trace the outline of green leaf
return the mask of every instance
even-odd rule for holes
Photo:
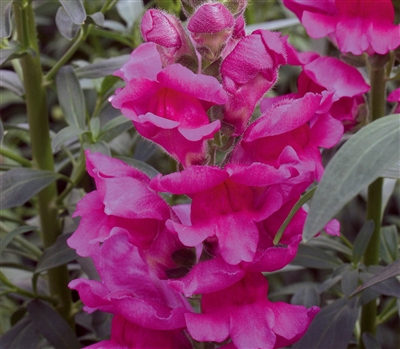
[[[317,287],[314,285],[309,285],[299,289],[294,295],[291,300],[291,304],[302,305],[308,308],[312,306],[319,306],[320,302],[320,297],[318,293]]]
[[[151,178],[152,178],[156,176],[161,173],[158,171],[150,165],[142,161],[122,156],[119,156],[118,158],[135,168],[141,171],[147,175]]]
[[[303,240],[307,241],[318,233],[344,206],[348,202],[366,187],[383,174],[400,156],[400,113],[384,117],[371,123],[352,136],[339,150],[329,163],[313,198],[303,233]]]
[[[59,0],[59,1],[72,21],[74,23],[80,25],[78,24],[83,24],[86,18],[86,12],[82,2],[82,0]]]
[[[0,188],[2,188],[2,192],[0,198],[0,209],[5,209],[20,206],[22,205],[31,198],[60,177],[61,176],[53,172],[27,168],[16,168],[8,171],[0,176]]]
[[[40,273],[47,270],[69,263],[77,258],[76,252],[68,246],[66,240],[73,234],[66,234],[58,237],[55,243],[44,251],[42,256],[39,260],[34,273]]]
[[[355,301],[349,302],[345,299],[340,299],[323,308],[316,316],[305,334],[300,340],[300,341],[293,345],[293,349],[317,348],[330,349],[346,349],[353,333],[353,329],[358,316],[358,308]]]
[[[382,177],[390,178],[395,179],[400,179],[400,160],[399,160],[396,162],[385,171],[382,175]]]
[[[71,328],[63,318],[52,308],[42,301],[36,300],[32,300],[27,305],[27,309],[31,317],[33,323],[36,328],[49,342],[53,346],[58,349],[80,349],[80,345],[74,333]]]
[[[350,295],[358,286],[358,281],[359,277],[358,270],[354,269],[351,268],[351,269],[343,273],[341,283],[341,287],[343,292],[346,297]]]
[[[300,244],[298,250],[297,254],[295,258],[291,263],[295,265],[300,265],[308,268],[323,269],[333,269],[338,267],[342,262],[337,258],[317,248],[311,246]]]
[[[30,348],[37,348],[39,343],[40,338],[40,334],[37,330],[32,322],[30,317],[27,316],[6,332],[0,337],[0,349],[12,349],[27,348],[27,343],[29,343]]]
[[[101,12],[97,12],[92,14],[87,17],[89,23],[91,22],[96,25],[100,27],[101,27],[104,25],[105,17],[104,19],[104,14]]]
[[[33,53],[31,50],[27,49],[22,49],[22,48],[18,42],[10,40],[7,47],[1,49],[0,62],[0,66],[1,66],[5,63],[15,58],[18,58],[24,55],[29,53]]]
[[[355,240],[353,247],[352,261],[356,264],[360,261],[367,247],[374,230],[375,225],[373,221],[371,220],[366,222],[365,222],[358,234]]]
[[[397,229],[395,225],[390,226],[382,227],[380,237],[380,256],[386,263],[390,264],[398,259],[398,247],[399,242]]]
[[[144,10],[143,2],[141,1],[119,0],[116,6],[118,13],[121,17],[127,24],[129,28],[133,28],[132,27],[135,22],[142,14]]]
[[[324,249],[329,249],[336,252],[342,253],[348,256],[352,256],[352,250],[347,246],[333,237],[332,236],[328,236],[325,234],[319,236],[314,238],[307,243],[310,246],[321,247]]]
[[[66,240],[73,234],[72,233],[68,234],[64,234],[59,236],[54,244],[48,248],[44,250],[43,254],[38,263],[36,268],[35,273],[39,273],[68,263],[74,260],[78,257],[75,251],[68,246]]]
[[[127,130],[132,127],[133,127],[133,125],[132,121],[121,115],[111,120],[104,125],[100,132],[99,137],[103,137],[102,136],[116,128],[118,128],[122,125],[127,126],[122,129]]]
[[[355,291],[350,295],[350,297],[360,292],[365,289],[382,282],[389,279],[397,276],[400,275],[400,259],[399,259],[394,262],[390,264],[382,269],[367,281],[363,284]]]
[[[70,126],[74,126],[83,130],[85,129],[86,111],[84,96],[77,77],[71,66],[65,66],[61,68],[56,77],[56,83],[58,99],[64,113],[65,120]]]
[[[4,136],[4,128],[3,123],[0,118],[0,144],[2,144]]]
[[[7,70],[0,70],[0,87],[3,87],[13,92],[17,95],[19,96],[23,96],[25,92],[24,93],[24,88],[18,76],[15,72]]]
[[[2,0],[2,1],[0,5],[0,38],[7,38],[11,36],[11,12],[12,4],[13,0]]]
[[[126,63],[130,56],[131,55],[121,55],[121,56],[105,59],[100,59],[96,60],[93,64],[89,64],[81,67],[76,68],[75,71],[76,75],[80,78],[87,78],[91,79],[113,75],[114,72],[122,67],[124,63]]]
[[[260,23],[253,24],[246,26],[246,33],[250,34],[252,32],[255,30],[260,29],[271,30],[269,31],[276,30],[280,30],[286,28],[287,28],[300,24],[300,21],[296,18],[288,18],[286,19],[282,19]]]
[[[62,129],[56,134],[52,140],[52,150],[53,152],[57,152],[61,147],[64,144],[68,141],[86,132],[86,131],[83,130],[74,126],[69,126]]]
[[[362,332],[362,340],[364,344],[365,349],[380,349],[382,348],[378,341],[377,340],[372,334],[368,332],[364,332],[363,334]]]
[[[64,36],[66,39],[71,40],[75,37],[79,30],[80,29],[80,25],[74,24],[63,7],[60,7],[57,12],[56,15],[55,21],[56,21],[57,28],[62,36]]]
[[[20,226],[13,230],[8,233],[7,234],[1,241],[0,250],[0,256],[4,250],[11,241],[18,235],[38,229],[36,227],[30,226]]]

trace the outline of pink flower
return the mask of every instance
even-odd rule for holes
[[[76,279],[70,282],[69,287],[78,291],[81,299],[85,305],[85,310],[91,312],[96,309],[122,316],[128,321],[145,328],[157,330],[172,330],[185,328],[184,313],[189,312],[191,308],[185,299],[168,286],[168,282],[159,279],[151,273],[147,265],[141,258],[137,247],[129,243],[125,235],[114,235],[97,248],[97,253],[91,255],[102,281],[82,279]]]
[[[397,106],[394,108],[393,113],[400,113],[400,88],[398,88],[390,93],[387,99],[389,102],[393,102],[396,103],[397,101]]]
[[[294,12],[301,21],[310,36],[314,38],[320,38],[328,36],[337,44],[341,52],[345,53],[350,52],[355,55],[360,55],[365,52],[370,55],[375,53],[384,54],[400,46],[400,25],[393,25],[394,17],[393,3],[389,0],[378,0],[374,1],[364,0],[336,0],[318,1],[296,0],[284,0],[284,5]]]
[[[232,348],[246,349],[251,348],[263,348],[268,349],[284,347],[297,341],[305,332],[314,317],[319,311],[318,306],[307,309],[303,306],[291,305],[281,302],[272,303],[267,299],[268,283],[262,274],[251,273],[237,283],[224,290],[203,295],[201,304],[202,314],[185,313],[188,331],[195,340],[202,341],[212,341],[221,342],[231,337],[233,344]]]
[[[332,105],[329,111],[330,115],[344,124],[345,130],[349,130],[355,126],[359,108],[365,103],[363,95],[370,90],[369,85],[365,83],[364,79],[357,69],[337,59],[330,57],[320,57],[303,66],[303,70],[298,79],[298,94],[301,96],[308,92],[321,93],[324,97],[332,98]],[[333,94],[331,97],[327,94]]]
[[[229,98],[228,102],[224,107],[224,122],[231,125],[234,129],[232,135],[241,135],[244,130],[256,104],[261,98],[274,84],[277,78],[279,66],[286,63],[286,57],[281,39],[278,34],[264,30],[257,30],[250,35],[243,38],[239,41],[232,51],[223,61],[221,67],[221,74],[224,87],[228,94]]]
[[[117,91],[111,102],[114,107],[120,109],[125,116],[132,120],[138,132],[144,137],[162,146],[172,157],[181,162],[184,167],[204,162],[206,155],[206,139],[210,139],[220,127],[220,121],[210,122],[206,111],[213,105],[224,104],[228,98],[222,87],[214,77],[196,74],[179,64],[173,64],[161,69],[161,60],[155,45],[151,43],[142,44],[132,53],[131,59],[115,74],[124,78],[127,86]]]
[[[184,56],[186,56],[186,60],[190,60],[193,61],[193,66],[197,68],[197,58],[195,54],[189,38],[184,29],[179,19],[174,16],[155,9],[150,9],[143,14],[141,25],[141,32],[143,37],[146,42],[152,42],[156,44],[164,67],[168,65],[176,62]]]
[[[86,151],[88,173],[93,177],[96,183],[97,190],[87,194],[78,204],[74,216],[82,216],[78,229],[68,240],[69,247],[76,249],[78,254],[82,256],[90,256],[99,244],[115,234],[124,234],[128,236],[130,242],[142,248],[149,248],[156,235],[164,229],[164,221],[170,218],[170,211],[168,206],[161,197],[148,187],[150,180],[145,174],[136,169],[129,166],[120,160],[111,158],[99,153],[91,153]]]
[[[192,166],[181,172],[153,178],[151,186],[156,190],[170,192],[176,194],[185,194],[192,198],[191,211],[191,225],[177,223],[172,221],[167,221],[178,234],[180,241],[187,246],[196,246],[207,239],[212,240],[218,239],[218,245],[222,258],[228,263],[234,265],[243,261],[252,262],[258,244],[258,230],[256,222],[265,219],[280,207],[282,200],[278,189],[269,187],[275,184],[280,183],[292,175],[288,169],[277,170],[271,166],[260,164],[254,164],[248,167],[229,165],[223,170],[216,167]]]
[[[235,21],[231,13],[223,4],[217,3],[205,3],[197,8],[194,14],[190,18],[188,22],[188,28],[195,43],[197,51],[206,59],[212,62],[218,59],[226,45],[226,44],[233,32]]]
[[[180,330],[173,330],[167,331],[148,329],[127,321],[123,316],[115,315],[112,321],[111,334],[111,339],[99,342],[84,348],[91,349],[153,349],[157,348],[170,349],[190,349],[191,347],[190,343]]]
[[[332,146],[339,141],[343,133],[343,127],[341,123],[326,114],[317,114],[321,109],[322,95],[307,92],[303,97],[296,98],[292,96],[273,99],[266,99],[262,101],[261,106],[262,116],[248,127],[241,141],[233,152],[230,162],[247,163],[255,161],[279,167],[283,164],[291,164],[298,172],[299,176],[294,176],[290,182],[293,187],[295,183],[300,184],[301,188],[299,194],[309,186],[316,179],[322,177],[323,169],[319,146]]]

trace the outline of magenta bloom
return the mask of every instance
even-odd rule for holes
[[[302,306],[292,305],[281,302],[272,303],[267,298],[268,284],[263,274],[251,273],[237,283],[224,290],[203,295],[201,304],[202,314],[189,313],[185,315],[188,330],[192,337],[199,341],[212,341],[221,342],[230,337],[233,343],[232,348],[246,349],[253,348],[263,348],[268,349],[284,347],[291,344],[300,339],[319,310],[318,306],[307,309]]]
[[[176,194],[185,194],[192,198],[191,213],[191,225],[181,224],[169,221],[177,232],[182,243],[187,246],[195,246],[209,238],[213,239],[218,238],[218,244],[221,255],[227,263],[234,265],[244,261],[251,262],[256,251],[258,240],[258,230],[255,222],[263,220],[277,210],[281,204],[281,195],[275,188],[270,190],[269,186],[282,182],[291,175],[289,170],[285,169],[278,170],[270,166],[262,164],[253,164],[252,166],[246,167],[230,165],[224,170],[215,167],[193,166],[181,172],[168,175],[163,177],[159,176],[153,178],[151,186],[156,190],[170,192]]]
[[[153,349],[157,348],[170,349],[190,349],[192,348],[186,337],[182,334],[180,330],[173,330],[167,331],[148,329],[127,321],[124,317],[117,315],[112,319],[111,335],[111,339],[99,342],[84,348],[91,349]]]
[[[298,94],[301,96],[308,92],[320,93],[326,98],[328,94],[333,94],[332,99],[332,105],[329,111],[330,115],[344,124],[346,131],[355,126],[358,109],[365,103],[363,94],[369,91],[370,87],[366,84],[364,79],[357,69],[335,58],[329,57],[320,57],[303,66],[303,70],[298,79]]]
[[[393,113],[400,113],[400,88],[398,88],[390,93],[387,99],[389,102],[393,102],[396,103],[397,101],[397,105],[393,111]]]
[[[224,117],[223,121],[232,126],[233,128],[232,134],[237,135],[242,134],[257,103],[266,92],[273,86],[277,79],[279,66],[286,63],[286,57],[281,39],[277,33],[271,32],[264,30],[257,30],[250,35],[245,37],[240,40],[232,51],[223,61],[221,67],[221,74],[224,87],[228,94],[229,98],[228,102],[224,107]]]
[[[292,188],[296,185],[300,185],[298,195],[314,181],[322,176],[323,170],[319,147],[331,147],[339,141],[343,133],[343,125],[328,114],[317,114],[325,106],[321,105],[322,98],[320,94],[308,93],[297,99],[292,96],[284,98],[276,98],[270,105],[270,99],[263,100],[261,106],[262,116],[248,127],[241,142],[234,150],[231,162],[247,163],[255,161],[279,167],[283,164],[291,164],[298,172],[298,176],[294,176],[290,181]]]
[[[341,52],[350,52],[355,55],[360,55],[365,52],[370,55],[375,53],[384,54],[400,46],[400,25],[393,25],[394,19],[394,10],[391,0],[354,0],[350,1],[344,0],[311,1],[303,0],[284,0],[284,5],[294,12],[301,21],[310,36],[314,38],[320,38],[328,36],[337,44]]]
[[[80,256],[88,256],[97,250],[97,246],[115,234],[126,234],[130,242],[141,248],[149,248],[156,235],[163,230],[165,220],[170,218],[170,211],[168,206],[160,196],[148,187],[150,180],[145,174],[117,159],[110,158],[99,153],[91,153],[86,151],[88,173],[93,177],[96,183],[97,190],[87,194],[78,204],[74,216],[82,216],[81,220],[77,230],[68,240],[69,246],[75,249]]]
[[[120,109],[125,116],[132,120],[138,132],[144,137],[160,145],[173,157],[185,167],[204,162],[206,154],[206,139],[210,139],[220,127],[220,121],[210,122],[206,111],[213,105],[224,104],[228,97],[219,82],[213,77],[194,73],[180,64],[173,64],[162,69],[160,56],[154,43],[147,43],[142,45],[133,52],[129,61],[115,74],[123,78],[126,82],[126,87],[117,91],[111,102],[114,107]]]
[[[92,255],[97,270],[101,278],[101,281],[82,279],[76,279],[70,282],[69,287],[78,291],[81,299],[85,305],[85,310],[91,312],[97,309],[103,311],[122,316],[128,321],[145,328],[157,330],[166,330],[183,329],[185,325],[184,314],[190,311],[190,306],[182,296],[169,287],[167,281],[161,280],[151,273],[146,263],[141,259],[137,247],[129,243],[125,235],[114,235],[98,247],[97,253]]]

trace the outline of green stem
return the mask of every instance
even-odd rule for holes
[[[0,155],[2,155],[20,164],[25,167],[32,167],[32,163],[28,160],[3,147],[0,147]]]
[[[31,2],[14,1],[13,5],[18,39],[23,47],[33,49],[34,55],[25,55],[20,59],[23,73],[29,129],[31,141],[33,164],[37,169],[54,171],[54,164],[49,133],[49,123],[47,109],[46,91],[43,82],[43,77],[40,60],[34,14]],[[57,238],[62,232],[57,209],[54,204],[57,197],[56,183],[52,183],[38,194],[38,211],[40,219],[41,237],[45,249],[54,244]],[[58,305],[57,310],[65,319],[69,320],[71,305],[71,295],[68,286],[69,275],[65,265],[48,270],[48,278],[51,297],[57,300]]]
[[[373,220],[375,224],[374,231],[364,255],[364,263],[366,266],[373,265],[377,265],[379,262],[380,236],[380,232],[382,216],[382,194],[383,178],[378,178],[369,186],[368,190],[367,211],[366,220]],[[385,84],[385,64],[376,57],[370,57],[370,83],[371,87],[370,94],[370,120],[373,121],[385,116],[386,93]],[[366,349],[362,340],[362,333],[367,332],[372,334],[376,334],[377,303],[375,299],[362,307],[360,326],[361,324],[361,332],[359,344],[359,349]]]

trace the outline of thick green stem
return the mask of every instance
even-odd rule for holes
[[[54,161],[51,149],[51,143],[49,133],[49,125],[47,109],[46,91],[43,82],[43,78],[36,34],[36,28],[33,9],[30,1],[14,1],[14,10],[18,39],[23,47],[33,49],[34,55],[27,54],[21,58],[21,62],[25,91],[30,136],[31,142],[33,163],[34,167],[44,170],[54,171]],[[38,209],[40,218],[41,234],[42,241],[45,248],[53,245],[57,238],[61,233],[61,225],[58,217],[58,213],[55,203],[57,196],[56,184],[51,184],[38,194]],[[69,319],[71,304],[71,295],[68,286],[68,272],[66,266],[61,266],[48,271],[48,277],[49,287],[52,298],[57,299],[59,305],[57,309],[60,314],[67,320]]]
[[[383,178],[378,178],[368,187],[367,215],[366,220],[374,220],[375,226],[374,231],[364,255],[364,263],[366,266],[379,264],[380,231],[382,216],[382,194]],[[384,60],[378,59],[371,57],[370,62],[370,82],[371,86],[370,95],[370,119],[373,121],[385,115],[386,92],[385,85],[385,68]],[[362,306],[361,319],[361,332],[359,345],[360,349],[366,349],[362,340],[362,333],[367,332],[374,334],[376,333],[376,328],[377,306],[376,299]]]

